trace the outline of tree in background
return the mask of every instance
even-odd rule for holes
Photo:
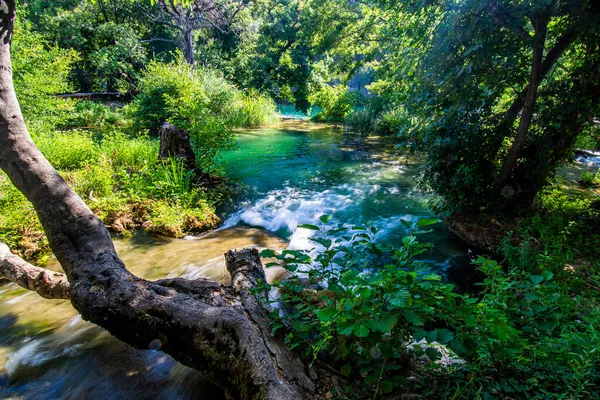
[[[189,64],[195,64],[196,38],[198,31],[206,30],[221,34],[236,33],[232,29],[236,19],[247,6],[246,0],[194,0],[186,2],[167,0],[158,0],[145,7],[140,1],[135,3],[142,9],[149,20],[155,23],[164,25],[178,32],[178,38],[172,41],[181,50]],[[169,40],[161,38],[152,38],[151,41]]]
[[[529,3],[506,1],[469,1],[463,2],[439,1],[424,3],[407,1],[390,6],[381,2],[382,7],[393,11],[383,33],[390,39],[384,47],[385,58],[379,68],[380,80],[376,85],[391,103],[404,107],[412,115],[421,116],[406,138],[429,155],[423,180],[441,196],[443,210],[477,213],[483,209],[497,213],[527,211],[537,194],[553,175],[559,165],[568,160],[577,137],[593,123],[593,117],[599,115],[600,11],[597,3],[589,0],[547,1],[542,0]]]
[[[374,47],[368,45],[375,34],[374,27],[377,17],[370,8],[359,2],[350,2],[337,0],[325,2],[313,0],[298,0],[286,1],[267,0],[253,3],[252,12],[259,25],[259,34],[255,42],[253,55],[247,63],[248,67],[240,71],[236,79],[243,85],[265,90],[275,94],[282,101],[295,103],[297,110],[307,111],[311,106],[310,96],[323,88],[323,84],[330,83],[345,85],[363,63],[375,54]]]

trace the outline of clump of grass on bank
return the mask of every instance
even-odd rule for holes
[[[221,222],[214,212],[214,205],[218,197],[197,178],[183,167],[182,163],[174,159],[163,161],[158,160],[159,139],[153,139],[145,135],[130,135],[110,128],[107,132],[97,131],[93,133],[82,130],[60,131],[52,133],[39,132],[33,134],[34,140],[51,164],[55,166],[67,182],[113,232],[124,235],[135,229],[143,229],[149,232],[174,237],[196,234],[216,227]],[[31,205],[3,174],[0,178],[0,240],[6,243],[21,256],[34,262],[43,262],[50,251],[43,230]]]

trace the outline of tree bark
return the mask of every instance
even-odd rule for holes
[[[256,251],[243,256],[253,262],[234,263],[230,268],[236,287],[219,285],[213,281],[174,279],[151,282],[132,275],[118,257],[107,229],[65,182],[39,151],[31,139],[24,122],[13,86],[9,46],[7,41],[0,45],[0,167],[33,205],[51,246],[69,281],[71,302],[84,319],[103,327],[116,337],[135,347],[143,349],[160,349],[182,363],[200,371],[234,398],[247,399],[307,399],[316,397],[315,372],[309,368],[277,338],[271,337],[268,319],[260,301],[246,288],[254,284],[249,277],[265,278],[258,269],[260,265]],[[1,0],[8,8],[8,14],[14,16],[14,3]],[[12,33],[12,26],[2,25],[3,35]]]
[[[190,27],[185,27],[182,31],[183,36],[182,41],[182,50],[187,63],[191,65],[195,65],[194,44],[193,35],[193,31]]]
[[[537,93],[542,74],[542,70],[543,54],[548,21],[548,17],[540,17],[535,22],[536,33],[534,38],[532,64],[530,81],[525,99],[517,133],[512,146],[504,161],[503,165],[498,177],[498,181],[501,185],[509,178],[516,165],[522,150],[525,145],[527,135],[531,122],[537,98]]]
[[[562,55],[578,37],[578,32],[575,25],[571,25],[560,37],[552,48],[547,54],[541,66],[541,75],[538,82],[538,86],[551,70]],[[514,123],[523,107],[525,99],[529,90],[529,85],[517,95],[505,115],[503,120],[496,130],[498,141],[492,154],[497,155],[503,140],[509,134]]]
[[[185,166],[188,170],[193,170],[196,166],[196,158],[190,142],[190,138],[186,131],[177,129],[175,126],[167,122],[164,122],[159,131],[160,138],[159,159],[166,159],[174,157],[183,161]]]

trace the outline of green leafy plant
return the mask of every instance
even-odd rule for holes
[[[473,263],[484,275],[480,295],[473,297],[455,292],[455,287],[418,260],[430,246],[418,242],[416,236],[438,220],[421,220],[415,223],[404,222],[409,232],[397,249],[374,241],[378,228],[371,225],[327,229],[328,216],[322,216],[322,226],[306,225],[301,227],[317,232],[312,239],[319,251],[285,250],[279,253],[269,250],[263,251],[261,256],[277,259],[266,266],[282,266],[291,273],[291,277],[270,287],[278,289],[280,295],[269,300],[277,306],[271,314],[274,333],[281,331],[290,347],[296,349],[312,363],[326,363],[335,367],[348,383],[348,394],[361,398],[399,390],[435,397],[467,398],[497,396],[524,396],[539,398],[558,393],[567,393],[574,397],[597,393],[600,342],[595,329],[600,318],[598,296],[594,289],[586,288],[582,276],[559,268],[560,260],[542,258],[534,271],[525,270],[516,265],[507,269],[495,261],[481,257]],[[426,384],[431,378],[437,383],[433,386]]]

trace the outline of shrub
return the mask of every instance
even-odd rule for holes
[[[314,105],[320,106],[323,111],[312,118],[319,121],[341,122],[351,113],[354,106],[357,102],[358,93],[353,93],[349,91],[347,87],[341,85],[333,86],[325,84],[317,91],[309,96],[309,101]]]
[[[206,173],[220,173],[219,154],[233,147],[232,127],[254,126],[261,125],[275,121],[275,105],[271,100],[254,93],[243,94],[219,74],[208,69],[196,68],[187,64],[180,56],[176,61],[166,64],[151,62],[147,71],[140,81],[140,94],[136,99],[133,115],[137,126],[156,132],[164,121],[169,121],[180,129],[186,129],[190,136],[193,148],[197,156],[198,167]]]
[[[355,111],[348,115],[344,121],[344,126],[346,130],[365,135],[400,136],[406,132],[411,126],[412,122],[404,110],[400,109],[382,111],[378,111],[376,108],[366,107]]]
[[[598,172],[595,173],[587,172],[588,171],[584,172],[580,175],[579,181],[584,187],[588,187],[596,185],[600,182],[600,173]]]
[[[403,128],[408,127],[410,123],[409,123],[407,115],[399,110],[391,110],[384,112],[378,116],[375,127],[375,132],[379,135],[390,136],[395,135],[399,135],[403,130]]]
[[[99,102],[89,101],[80,101],[75,103],[72,115],[67,123],[68,126],[81,127],[102,127],[106,125],[115,125],[122,119],[121,115],[113,110],[108,106]]]
[[[238,128],[245,127],[257,127],[264,126],[269,124],[276,123],[279,119],[275,102],[271,99],[255,91],[249,91],[239,95],[235,103],[233,112],[229,118],[231,126]]]
[[[20,256],[38,263],[42,263],[47,259],[50,249],[42,228],[32,205],[25,197],[12,183],[4,173],[0,171],[0,241],[8,245],[11,250],[15,252]]]
[[[377,121],[376,117],[370,108],[363,108],[353,112],[345,118],[344,123],[344,128],[349,131],[363,135],[369,135],[373,133],[375,129],[376,121]]]
[[[33,32],[31,26],[20,17],[16,22],[14,38],[11,47],[11,53],[14,85],[23,114],[30,129],[34,131],[42,129],[50,130],[68,118],[73,105],[72,101],[57,99],[54,95],[70,91],[72,87],[68,79],[69,74],[73,64],[78,58],[77,53],[71,50],[64,50],[49,44],[43,36]]]
[[[81,172],[74,186],[76,191],[83,197],[104,197],[113,195],[116,183],[115,178],[115,173],[112,165],[109,159],[102,154],[99,158],[98,162],[87,166]]]

